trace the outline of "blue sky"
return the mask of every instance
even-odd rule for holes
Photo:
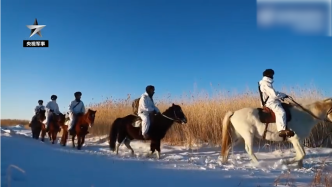
[[[109,0],[87,1],[61,0],[57,1],[25,0],[1,0],[1,21],[1,112],[2,118],[19,118],[30,119],[38,99],[43,99],[45,104],[49,101],[52,94],[57,94],[61,112],[67,111],[69,102],[74,99],[73,93],[80,90],[83,94],[82,99],[86,104],[102,100],[102,96],[112,96],[116,98],[125,98],[128,92],[137,97],[144,92],[146,85],[151,84],[156,86],[156,96],[170,92],[173,96],[192,90],[196,82],[199,89],[209,89],[211,84],[220,84],[223,89],[234,90],[243,90],[248,86],[253,90],[257,90],[257,82],[261,79],[263,69],[272,68],[276,71],[275,86],[279,90],[281,86],[302,85],[312,83],[332,96],[331,81],[332,44],[331,38],[320,36],[298,36],[278,31],[264,31],[258,28],[256,22],[256,1],[248,0],[139,0]],[[22,40],[28,40],[30,32],[26,25],[33,24],[35,17],[40,25],[47,25],[42,31],[42,38],[35,34],[31,39],[49,39],[49,48],[22,48]]]

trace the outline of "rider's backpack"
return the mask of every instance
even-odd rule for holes
[[[138,98],[134,100],[132,104],[133,112],[135,115],[138,115],[138,110],[139,102],[140,98]]]

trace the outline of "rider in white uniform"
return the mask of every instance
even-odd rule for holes
[[[54,114],[57,115],[61,114],[60,113],[58,104],[56,102],[57,97],[56,95],[52,95],[51,97],[51,101],[48,102],[46,106],[46,122],[45,127],[46,125],[46,130],[48,133],[49,129],[49,124],[51,119]]]
[[[160,113],[160,111],[155,105],[152,97],[153,97],[155,89],[154,86],[150,85],[146,87],[146,92],[142,94],[140,100],[139,99],[138,111],[138,115],[142,120],[142,134],[145,139],[149,138],[148,137],[148,132],[150,125],[150,119],[149,114],[153,112],[156,113]]]
[[[283,137],[286,136],[290,136],[294,135],[294,132],[290,130],[286,129],[286,114],[284,109],[281,104],[280,99],[288,98],[289,96],[281,92],[275,91],[272,85],[273,83],[274,70],[270,69],[266,69],[263,73],[263,77],[261,81],[259,81],[260,89],[262,93],[263,99],[263,101],[267,101],[266,102],[265,106],[269,108],[275,113],[277,129],[279,132],[279,136]]]
[[[76,100],[71,101],[69,107],[69,117],[70,121],[69,125],[69,129],[68,129],[71,134],[73,133],[75,126],[76,125],[78,116],[83,115],[85,112],[85,107],[83,101],[81,101],[82,92],[76,92],[74,93],[75,99]]]

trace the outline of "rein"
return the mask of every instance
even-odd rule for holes
[[[173,121],[177,121],[175,120],[179,119],[176,114],[174,110],[173,109],[174,115],[176,119],[174,119],[165,115],[161,113],[162,116]]]
[[[168,119],[175,121],[175,119],[169,117],[163,114],[161,114],[162,116]]]
[[[323,119],[323,120],[314,115],[311,111],[308,110],[298,103],[292,98],[289,98],[291,101],[303,110],[309,114],[316,119],[320,121],[329,122],[330,122],[329,120],[325,119]],[[328,110],[327,115],[328,115],[332,112],[332,108]]]

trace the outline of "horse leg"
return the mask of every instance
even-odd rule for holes
[[[251,134],[250,132],[244,136],[242,136],[245,142],[245,149],[248,154],[252,160],[252,162],[257,163],[258,163],[258,160],[256,156],[253,152],[253,148],[254,138],[253,134]]]
[[[81,132],[79,133],[77,133],[77,138],[78,142],[77,145],[77,149],[80,150],[82,146],[82,137]]]
[[[84,145],[85,141],[85,135],[82,135],[81,140],[81,147]]]
[[[156,149],[157,145],[157,142],[156,144],[155,140],[152,139],[150,143],[150,149],[149,156],[151,157],[154,153]]]
[[[296,154],[294,158],[288,159],[282,163],[286,164],[292,164],[297,162],[298,166],[299,167],[303,167],[303,160],[306,155],[305,151],[299,140],[298,136],[296,135],[290,138],[289,137],[289,141],[293,144],[293,146],[296,152]]]
[[[35,129],[31,127],[32,138],[35,139]]]
[[[43,128],[40,127],[36,128],[36,130],[35,135],[37,140],[38,140],[42,129]]]
[[[157,159],[160,159],[160,154],[161,150],[160,145],[161,147],[161,140],[156,140],[155,148],[157,152],[156,153],[157,155]]]
[[[233,152],[233,148],[243,141],[243,139],[239,137],[235,136],[231,136],[234,137],[234,143],[232,138],[231,140],[231,145],[228,149],[226,153],[227,157],[226,156],[226,160],[228,160],[230,155],[229,152],[232,148],[232,152]]]
[[[76,134],[73,134],[72,137],[72,145],[74,149],[75,147],[75,142],[74,142]]]
[[[45,142],[44,141],[44,139],[46,134],[46,130],[47,129],[43,128],[42,128],[41,132],[42,130],[41,135],[41,141]]]
[[[125,141],[126,137],[126,134],[122,132],[119,132],[118,134],[116,146],[115,150],[116,154],[117,156],[118,154],[119,148],[121,144]],[[125,146],[129,149],[127,146],[127,145]],[[130,141],[129,142],[130,144]]]
[[[55,129],[52,133],[52,144],[54,144],[56,142],[57,134],[58,131],[56,130]]]
[[[52,141],[52,133],[50,129],[48,132],[48,134],[49,140]]]
[[[67,141],[68,137],[68,131],[67,130],[65,131],[64,129],[63,133],[65,134],[63,144],[63,146],[66,146]]]
[[[131,150],[131,155],[134,156],[134,150],[133,149],[130,145],[131,140],[127,137],[126,139],[125,137],[124,143],[127,148]]]
[[[81,145],[82,143],[82,147],[84,145],[85,141],[85,136],[83,134]]]
[[[32,136],[33,139],[37,139],[36,136],[36,128],[31,128]]]
[[[62,127],[62,132],[63,130],[61,138],[61,142],[60,142],[62,146],[66,146],[66,144],[68,136],[68,132],[66,128],[67,127]]]

